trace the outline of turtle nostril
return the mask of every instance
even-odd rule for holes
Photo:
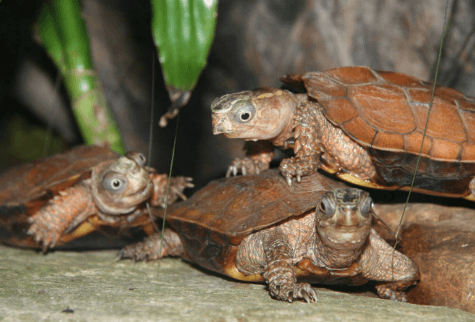
[[[224,122],[221,121],[213,127],[213,134],[219,134],[226,133],[226,126],[225,126]]]

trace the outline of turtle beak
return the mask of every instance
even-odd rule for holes
[[[227,133],[231,132],[231,125],[226,116],[224,115],[214,115],[212,119],[212,123],[213,133],[214,135]]]

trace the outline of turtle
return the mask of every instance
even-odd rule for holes
[[[440,196],[457,197],[475,200],[475,98],[445,86],[437,86],[429,119],[428,112],[433,87],[429,83],[401,73],[373,70],[367,67],[341,67],[320,72],[287,75],[281,78],[285,88],[266,88],[225,95],[214,100],[211,106],[213,129],[214,134],[223,134],[229,138],[239,138],[247,140],[248,145],[258,141],[246,158],[235,160],[228,170],[227,176],[238,172],[255,173],[268,169],[274,146],[293,149],[295,156],[283,160],[278,167],[290,185],[292,177],[300,178],[311,174],[320,168],[347,182],[372,188],[395,190],[409,190],[418,161],[418,154],[421,149],[421,156],[413,191]],[[428,124],[424,141],[423,136],[427,118]]]
[[[373,202],[368,193],[357,188],[350,188],[317,172],[302,179],[300,184],[288,185],[277,169],[251,175],[223,178],[213,181],[186,200],[170,206],[166,218],[168,228],[147,237],[144,241],[127,246],[118,252],[117,259],[131,258],[134,262],[142,260],[154,260],[167,256],[179,256],[206,269],[243,281],[267,282],[271,297],[284,301],[303,300],[310,302],[316,301],[316,293],[309,283],[360,285],[372,280],[377,282],[376,290],[380,297],[405,302],[405,290],[419,280],[419,272],[415,263],[388,243],[379,233],[390,238],[394,236],[372,210]],[[163,212],[154,211],[154,216],[163,217]],[[297,283],[297,278],[305,281]]]
[[[45,252],[50,248],[64,244],[79,237],[86,235],[104,225],[117,227],[122,230],[137,226],[146,227],[150,233],[152,224],[144,207],[147,200],[151,205],[164,206],[168,179],[167,175],[158,173],[153,169],[145,166],[146,159],[141,153],[130,152],[123,156],[103,147],[81,145],[63,153],[39,159],[33,162],[13,167],[0,176],[0,242],[18,247],[41,248]],[[169,204],[180,198],[186,199],[183,189],[194,186],[189,177],[180,176],[171,178]]]

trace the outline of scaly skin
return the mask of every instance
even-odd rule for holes
[[[212,105],[213,121],[213,133],[218,134],[222,133],[229,138],[242,138],[250,141],[267,140],[275,146],[286,148],[293,145],[295,156],[282,161],[279,168],[289,184],[294,176],[300,182],[301,177],[313,174],[320,166],[321,161],[337,171],[348,172],[358,178],[366,180],[372,178],[376,172],[367,151],[343,133],[341,129],[332,125],[324,116],[319,105],[316,101],[310,100],[306,94],[293,94],[285,90],[269,89],[263,89],[253,92],[242,92],[224,96],[215,100]],[[256,168],[267,168],[272,156],[268,151],[263,149],[259,150],[260,143],[254,146],[252,156],[245,159],[235,161],[229,168],[228,175],[232,173],[236,175],[239,170],[244,174],[249,173],[256,173]],[[247,118],[244,122],[241,117]]]
[[[273,146],[269,142],[263,141],[259,141],[255,142],[245,142],[246,158],[236,158],[233,162],[228,168],[227,172],[226,177],[229,177],[232,173],[235,177],[239,171],[244,175],[258,174],[261,172],[269,169],[269,165],[271,161],[274,154],[273,151]]]
[[[29,220],[31,224],[28,231],[28,235],[33,235],[36,242],[42,244],[43,252],[55,246],[61,237],[74,229],[91,216],[98,215],[105,223],[116,223],[121,216],[126,216],[129,223],[138,217],[144,215],[144,202],[150,200],[152,205],[164,207],[169,176],[156,174],[153,169],[148,169],[144,166],[145,158],[140,154],[132,152],[114,161],[108,161],[97,165],[92,171],[91,178],[80,181],[75,185],[63,191],[50,200],[33,215]],[[186,199],[182,191],[188,187],[194,187],[189,177],[175,177],[171,179],[169,204],[175,202],[178,198]]]
[[[268,284],[270,295],[277,299],[285,301],[304,300],[308,302],[315,302],[317,298],[315,290],[307,283],[297,283],[297,271],[295,266],[304,261],[310,261],[309,270],[334,277],[347,276],[354,277],[357,285],[369,280],[380,282],[376,287],[379,297],[405,302],[405,290],[419,279],[417,265],[401,253],[392,249],[371,227],[372,215],[372,201],[368,194],[358,189],[336,189],[326,194],[319,208],[315,211],[249,235],[240,244],[234,261],[237,269],[244,275],[261,275]],[[183,248],[180,238],[180,233],[167,229],[163,237],[164,242],[160,252],[160,234],[148,237],[144,242],[134,245],[128,246],[118,253],[118,259],[130,258],[134,261],[156,259],[166,256],[182,256],[187,250]]]
[[[294,138],[295,142],[294,149],[295,156],[282,161],[279,168],[290,186],[291,178],[296,177],[299,183],[302,176],[311,175],[319,168],[321,160],[332,168],[351,173],[353,175],[362,179],[370,179],[376,174],[375,169],[366,150],[352,140],[340,129],[333,126],[323,115],[320,106],[315,102],[303,100],[297,109],[294,124]]]
[[[369,239],[369,246],[364,251],[359,261],[363,270],[362,275],[371,280],[376,280],[381,282],[376,287],[379,296],[383,298],[406,302],[405,290],[419,279],[419,272],[414,270],[414,263],[408,257],[397,251],[394,252],[392,247],[388,244],[372,229]]]
[[[280,294],[279,289],[291,290],[296,286],[296,280],[295,271],[290,268],[290,263],[297,264],[303,259],[309,259],[314,266],[328,269],[331,275],[333,270],[336,277],[343,269],[350,269],[356,262],[358,269],[359,278],[381,282],[376,286],[379,297],[401,301],[405,301],[405,290],[419,279],[418,269],[414,262],[398,251],[394,251],[393,258],[393,248],[377,235],[371,227],[371,220],[359,214],[362,198],[369,198],[363,193],[359,195],[354,193],[358,189],[339,189],[341,197],[335,198],[335,192],[327,193],[322,203],[327,203],[327,210],[333,202],[333,208],[326,217],[321,209],[300,218],[294,219],[269,229],[258,232],[245,238],[241,244],[236,259],[236,264],[239,270],[248,275],[255,274],[262,274],[268,282],[271,295],[282,300],[292,300],[286,294]],[[365,201],[372,203],[371,198]],[[293,258],[286,255],[293,254]]]
[[[168,174],[162,174],[150,173],[150,177],[154,185],[154,190],[152,195],[150,199],[150,203],[154,206],[159,206],[164,208],[166,203],[166,195],[168,184]],[[192,183],[192,178],[188,177],[180,176],[171,178],[169,195],[168,198],[168,204],[171,204],[175,202],[179,199],[185,200],[187,199],[183,192],[184,188],[191,188],[195,186]]]
[[[38,210],[29,220],[31,224],[28,230],[28,235],[35,235],[35,242],[41,242],[43,246],[43,254],[51,247],[52,249],[58,241],[62,234],[67,232],[98,211],[92,199],[88,186],[83,184],[78,184],[63,191],[52,199],[43,207]]]
[[[178,234],[168,228],[163,231],[163,238],[161,232],[158,232],[149,236],[142,242],[124,247],[117,255],[117,260],[125,258],[131,258],[133,262],[140,261],[156,260],[168,256],[182,256],[184,253],[184,249]],[[161,248],[160,244],[163,239],[163,246]]]

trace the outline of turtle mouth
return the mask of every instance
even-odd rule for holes
[[[153,182],[150,181],[149,183],[142,188],[122,199],[125,204],[138,206],[138,205],[147,200],[152,196],[154,188]]]
[[[148,184],[141,189],[130,195],[130,197],[135,197],[146,196],[153,193],[154,185],[152,181],[151,180]],[[147,199],[146,197],[145,199]]]
[[[365,242],[368,236],[369,231],[366,225],[353,225],[351,226],[325,227],[325,230],[321,232],[322,238],[333,245],[334,247],[338,246],[345,247],[353,246],[358,246]]]
[[[223,134],[225,135],[231,132],[231,130],[226,128],[220,124],[217,125],[217,126],[213,128],[213,133],[214,135]]]
[[[213,116],[212,123],[212,127],[213,133],[214,135],[223,134],[227,134],[231,132],[232,132],[232,127],[229,121],[227,120],[226,120],[225,116],[219,115],[215,115],[217,116]]]

